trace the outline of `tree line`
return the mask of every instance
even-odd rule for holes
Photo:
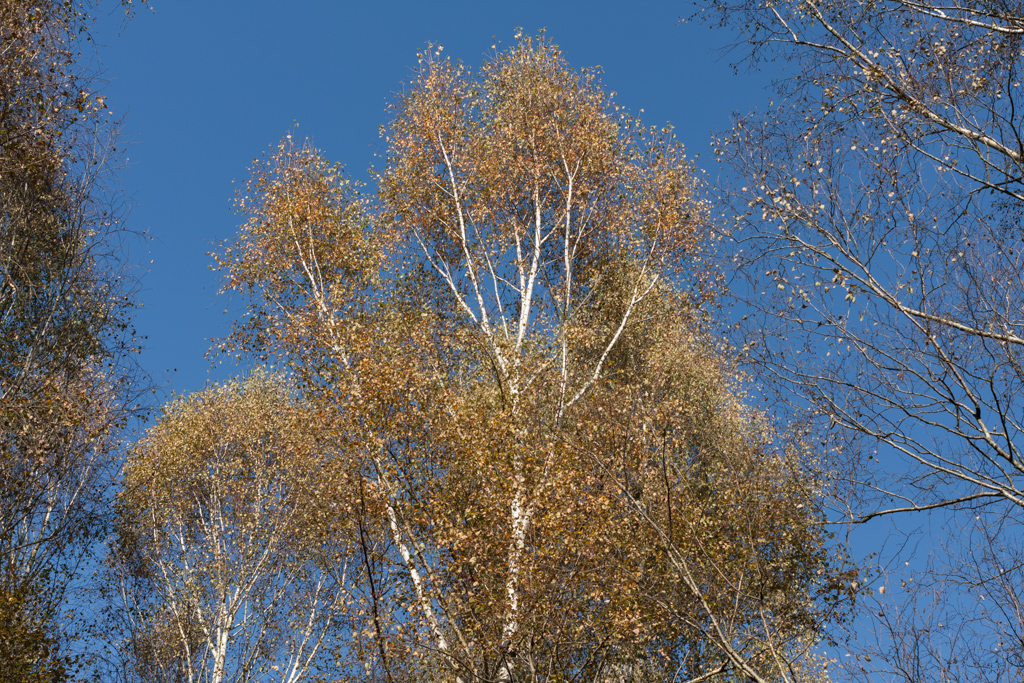
[[[726,180],[704,187],[669,127],[648,126],[611,99],[595,70],[575,70],[547,37],[522,35],[473,71],[428,45],[382,129],[386,155],[366,186],[292,131],[254,164],[236,203],[241,228],[211,254],[225,284],[247,304],[213,352],[255,369],[165,405],[143,436],[131,443],[123,429],[145,409],[130,314],[136,300],[117,247],[128,231],[101,183],[113,125],[77,58],[91,7],[71,0],[32,3],[8,0],[0,11],[3,129],[0,450],[0,667],[9,680],[238,681],[637,681],[1014,680],[1020,673],[1017,427],[1020,167],[1017,70],[1024,13],[1004,4],[843,3],[703,4],[698,18],[735,27],[749,44],[746,61],[782,57],[793,64],[768,111],[742,118],[715,142]],[[874,599],[863,590],[872,570],[852,563],[838,529],[923,517],[954,527],[931,562]],[[76,605],[83,581],[101,610]],[[718,332],[729,311],[737,311],[727,339]]]

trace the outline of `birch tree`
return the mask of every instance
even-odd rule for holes
[[[918,558],[920,572],[898,571],[875,613],[879,639],[857,667],[908,680],[1012,680],[1020,676],[1021,617],[1018,605],[1021,490],[1020,446],[1021,246],[1022,167],[1020,66],[1024,13],[1019,2],[820,2],[813,0],[784,4],[704,3],[708,15],[739,29],[754,58],[783,56],[793,69],[778,85],[776,103],[764,113],[745,118],[720,140],[719,149],[732,173],[737,219],[732,252],[749,324],[741,327],[751,357],[795,411],[815,416],[825,438],[841,449],[850,490],[843,516],[855,522],[886,518],[906,531],[927,524],[955,533],[934,533],[931,559]]]
[[[67,654],[67,635],[56,624],[68,626],[69,590],[106,523],[107,496],[116,467],[113,456],[119,432],[135,409],[144,382],[131,357],[137,346],[131,324],[133,285],[125,270],[125,231],[115,194],[107,190],[116,129],[90,75],[89,4],[71,1],[27,2],[12,0],[0,4],[0,366],[0,600],[22,611],[3,620],[15,630],[1,638],[42,629],[49,654],[35,658],[39,666]]]
[[[344,623],[352,598],[347,588],[358,567],[352,563],[351,532],[344,514],[345,501],[333,490],[348,490],[329,442],[281,379],[260,374],[218,386],[172,403],[127,459],[123,491],[119,495],[118,543],[111,560],[110,583],[120,595],[125,625],[124,655],[137,680],[200,683],[256,681],[297,682],[328,671],[335,631]]]
[[[508,469],[499,474],[509,535],[504,556],[504,614],[497,639],[503,659],[520,641],[523,565],[528,533],[547,494],[536,488],[544,485],[543,472],[561,469],[557,447],[544,448],[567,415],[599,378],[636,309],[655,290],[660,279],[693,270],[700,245],[703,210],[695,198],[691,170],[668,130],[644,130],[635,120],[616,120],[607,114],[608,102],[593,74],[570,72],[554,48],[528,40],[484,66],[478,81],[436,52],[423,54],[423,74],[399,105],[389,131],[389,164],[381,179],[382,221],[412,250],[410,260],[438,280],[446,303],[459,312],[462,323],[478,334],[500,398],[495,408],[506,426],[499,450],[509,453]],[[622,264],[637,264],[629,271],[625,306],[610,324],[597,352],[583,364],[582,332],[575,327],[595,301],[587,297]],[[558,392],[536,401],[554,385]],[[512,675],[504,663],[499,678]]]
[[[726,397],[735,386],[703,328],[701,306],[713,297],[718,282],[704,261],[707,219],[692,168],[669,128],[648,128],[616,108],[592,71],[573,71],[547,40],[522,37],[516,45],[488,60],[476,75],[432,47],[420,55],[420,70],[393,107],[376,197],[367,197],[317,150],[288,139],[257,165],[239,206],[246,219],[238,237],[216,255],[229,289],[246,295],[250,306],[222,349],[294,367],[306,395],[333,416],[335,432],[363,465],[362,495],[373,502],[366,528],[375,543],[367,615],[372,642],[359,650],[374,676],[389,680],[432,677],[491,681],[674,676],[703,681],[762,669],[765,679],[787,675],[748,626],[774,617],[720,582],[720,598],[710,599],[716,571],[730,572],[740,564],[725,546],[709,545],[700,570],[688,561],[690,584],[670,565],[655,531],[672,515],[690,516],[703,505],[684,494],[703,454],[711,469],[769,461],[756,420]],[[790,607],[806,616],[774,623],[789,642],[776,650],[792,663],[794,638],[817,643],[814,621],[811,594],[837,606],[832,569],[815,526],[811,492],[780,468],[775,484],[795,515],[775,528],[751,517],[752,543],[726,518],[736,507],[707,504],[707,517],[757,557],[788,557],[802,577],[768,592],[793,591]],[[661,484],[651,479],[658,449],[664,458]],[[674,521],[669,533],[679,549],[687,544]],[[622,468],[635,473],[636,483],[620,488]],[[731,622],[728,631],[709,626],[720,617]]]

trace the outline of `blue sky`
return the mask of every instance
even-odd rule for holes
[[[702,23],[679,23],[680,16],[692,13],[691,5],[677,2],[381,2],[377,4],[318,1],[152,0],[153,10],[141,9],[131,21],[122,25],[116,12],[98,22],[96,34],[110,108],[124,120],[127,166],[118,174],[132,206],[128,224],[153,238],[135,245],[132,257],[143,268],[137,329],[148,338],[141,362],[165,392],[186,393],[238,371],[233,368],[213,368],[204,356],[212,338],[227,330],[226,297],[218,295],[219,275],[210,270],[209,250],[233,235],[239,222],[231,207],[236,184],[244,184],[249,164],[293,125],[357,178],[364,178],[380,147],[378,127],[387,120],[386,105],[411,76],[417,53],[428,41],[445,46],[444,53],[475,67],[494,43],[513,43],[516,26],[531,34],[543,28],[575,67],[602,66],[606,88],[617,92],[619,102],[650,124],[671,122],[691,155],[711,174],[717,173],[710,149],[710,132],[727,128],[733,112],[747,112],[768,102],[768,73],[735,72],[720,52],[733,38],[729,33]]]

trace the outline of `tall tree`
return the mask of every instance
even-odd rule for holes
[[[115,469],[113,454],[117,433],[130,414],[138,387],[138,372],[129,358],[135,347],[130,321],[133,294],[123,266],[125,232],[117,212],[117,199],[105,190],[114,129],[80,54],[88,54],[88,4],[70,0],[35,2],[8,0],[0,4],[0,337],[0,600],[20,613],[4,619],[2,628],[45,630],[48,655],[36,658],[40,665],[66,650],[60,632],[51,630],[82,563],[103,528],[105,495]]]
[[[710,15],[739,30],[755,56],[781,56],[790,61],[790,76],[779,84],[782,105],[740,121],[718,146],[734,175],[737,223],[731,235],[749,324],[744,329],[751,356],[797,410],[816,417],[844,450],[853,495],[848,517],[861,521],[892,514],[904,529],[935,517],[955,533],[937,538],[935,556],[900,605],[891,592],[876,624],[882,635],[863,668],[906,680],[1014,680],[1020,677],[1024,626],[1019,608],[1022,492],[1022,344],[1021,215],[1024,185],[1020,79],[1024,9],[1019,2],[828,2],[806,0],[789,4],[703,2]]]
[[[285,363],[296,371],[308,396],[333,412],[336,432],[364,467],[363,489],[380,516],[364,523],[377,549],[363,554],[372,581],[368,655],[374,674],[389,680],[430,674],[467,681],[632,676],[787,678],[808,662],[819,620],[832,618],[847,592],[835,578],[819,527],[812,481],[757,416],[743,409],[731,369],[701,329],[701,305],[713,296],[716,280],[702,259],[709,230],[692,169],[669,129],[646,128],[613,106],[592,71],[575,72],[547,40],[524,37],[473,73],[431,48],[420,55],[420,72],[394,106],[376,201],[365,199],[317,150],[285,140],[268,160],[258,163],[239,207],[247,219],[238,238],[217,255],[228,289],[246,293],[251,305],[224,349]]]

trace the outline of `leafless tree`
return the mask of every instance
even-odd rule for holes
[[[740,341],[767,387],[797,412],[818,421],[823,441],[836,448],[847,485],[845,518],[861,522],[894,515],[892,522],[907,529],[929,519],[939,537],[925,580],[939,604],[957,597],[959,607],[942,617],[943,629],[926,627],[926,612],[906,608],[903,620],[882,609],[877,626],[886,636],[871,665],[910,680],[1019,680],[1021,643],[1008,635],[1022,626],[1008,588],[1019,580],[1020,567],[1008,552],[1017,543],[1024,502],[1024,464],[1021,460],[1024,374],[1019,353],[1024,349],[1021,211],[1024,207],[1021,68],[1024,9],[1018,2],[823,2],[809,0],[790,3],[702,2],[704,15],[739,30],[753,60],[781,57],[790,63],[767,112],[743,118],[716,143],[728,170],[734,222],[726,234],[736,275],[734,289],[741,301]],[[942,633],[960,633],[956,648]],[[986,537],[990,553],[972,545]],[[990,591],[985,602],[964,597]],[[998,610],[989,608],[1001,592]]]

